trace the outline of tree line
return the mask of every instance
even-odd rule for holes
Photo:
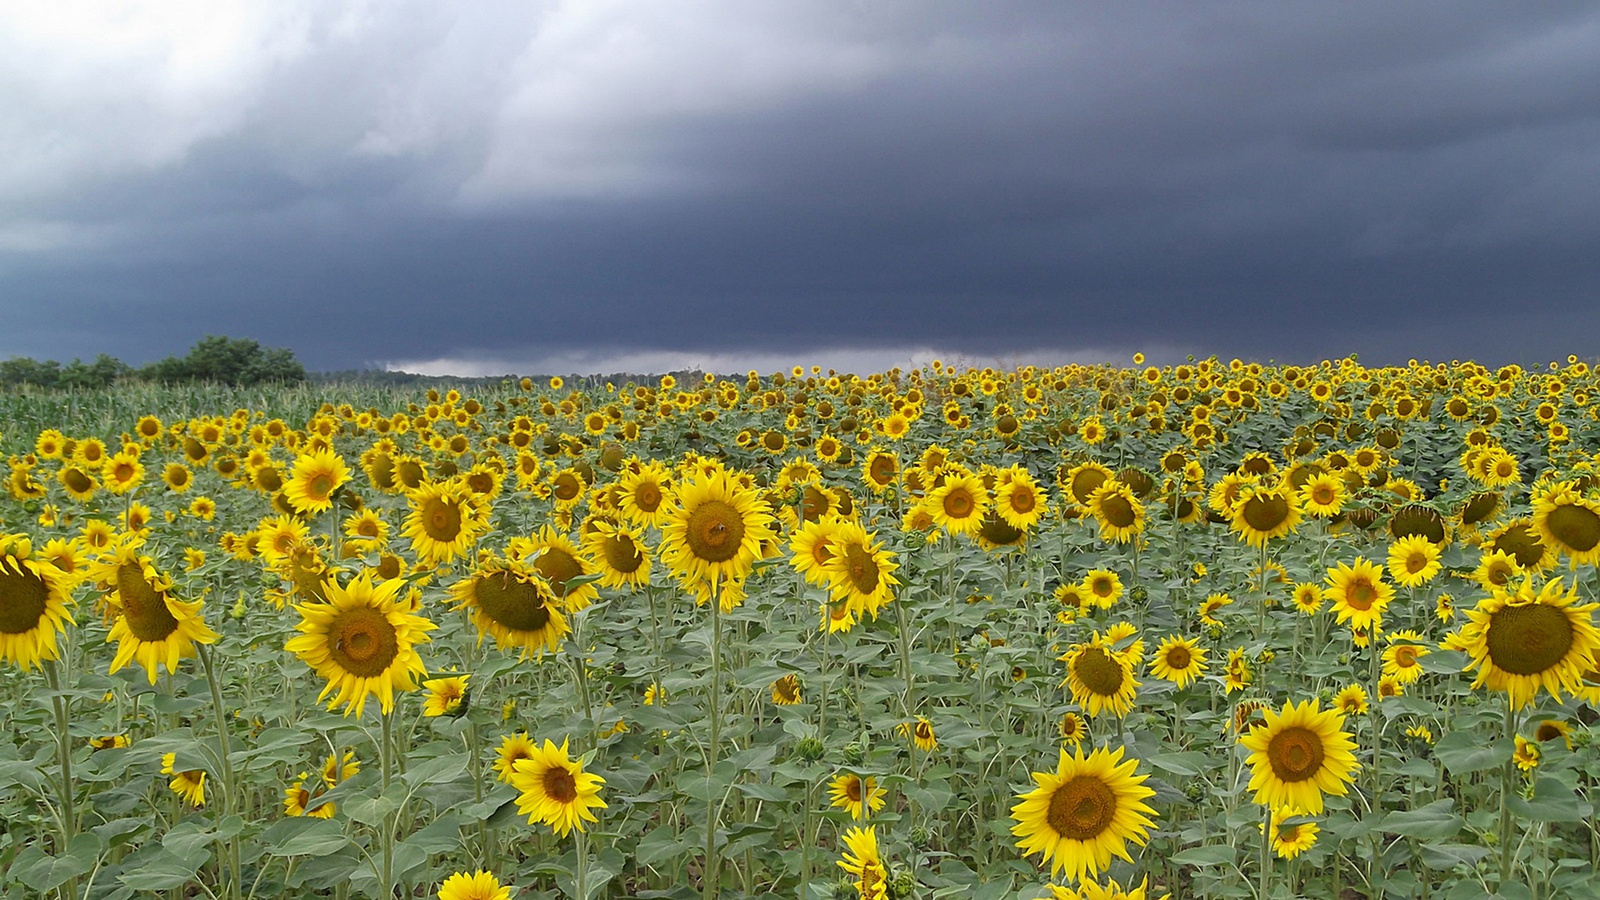
[[[209,382],[237,386],[249,386],[267,383],[295,383],[307,380],[307,372],[290,349],[282,348],[264,348],[256,340],[209,335],[196,343],[186,356],[171,356],[137,368],[103,352],[88,363],[76,358],[65,365],[55,360],[39,360],[18,356],[0,362],[0,387],[11,388],[26,386],[50,389],[102,389],[123,380],[139,380],[161,383]]]

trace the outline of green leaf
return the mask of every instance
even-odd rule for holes
[[[1227,845],[1218,844],[1187,849],[1176,854],[1169,858],[1169,862],[1179,865],[1205,866],[1226,865],[1233,864],[1237,855],[1236,849]]]
[[[1434,754],[1453,775],[1460,775],[1490,769],[1503,764],[1511,758],[1513,751],[1512,741],[1504,737],[1485,743],[1480,735],[1463,731],[1453,731],[1440,738],[1434,747]]]
[[[1152,766],[1180,776],[1192,777],[1212,767],[1205,753],[1194,751],[1155,754],[1147,760]]]
[[[760,800],[770,802],[785,802],[789,800],[788,792],[782,788],[773,785],[760,783],[740,783],[735,785],[736,789],[745,795]]]
[[[261,835],[270,855],[280,857],[305,856],[325,856],[344,848],[350,842],[340,824],[335,821],[308,817],[300,817],[281,821],[270,828]]]
[[[126,886],[137,891],[160,891],[180,887],[194,880],[198,871],[210,858],[210,852],[203,852],[196,857],[183,857],[164,849],[152,855],[135,869],[122,873],[118,879]]]
[[[1454,799],[1442,799],[1416,809],[1391,812],[1382,820],[1381,829],[1386,832],[1424,840],[1433,840],[1455,836],[1466,823],[1463,817],[1454,813]]]
[[[98,855],[98,841],[94,835],[79,835],[70,843],[68,852],[58,857],[50,856],[37,846],[31,846],[21,851],[13,862],[8,873],[9,880],[26,885],[42,894],[47,893],[69,880],[87,873],[93,869]]]
[[[1514,813],[1520,817],[1543,822],[1573,822],[1582,820],[1592,813],[1592,806],[1581,800],[1567,787],[1556,778],[1542,777],[1536,781],[1533,798],[1527,799],[1517,796],[1511,797],[1509,805]]]
[[[427,760],[412,766],[401,778],[412,789],[426,785],[443,783],[454,780],[465,772],[468,759],[466,753],[458,753]]]

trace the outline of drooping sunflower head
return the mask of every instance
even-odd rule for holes
[[[130,662],[137,661],[144,667],[151,684],[155,681],[158,666],[164,664],[169,672],[176,672],[179,659],[193,654],[195,644],[210,644],[219,636],[205,624],[201,614],[202,601],[182,601],[173,596],[171,579],[156,569],[152,559],[139,553],[139,544],[133,538],[126,538],[92,567],[90,577],[99,583],[112,586],[106,598],[116,614],[107,641],[119,644],[109,670],[114,673]]]
[[[1144,507],[1136,498],[1131,488],[1119,481],[1112,479],[1103,483],[1090,496],[1087,506],[1096,520],[1102,539],[1116,543],[1126,543],[1133,540],[1144,528],[1146,519]]]
[[[1533,524],[1546,545],[1567,556],[1577,565],[1591,565],[1600,560],[1600,503],[1580,494],[1570,482],[1560,482],[1548,490],[1539,492],[1532,498]]]
[[[1131,710],[1139,683],[1133,674],[1132,665],[1124,654],[1118,653],[1106,642],[1097,640],[1070,650],[1064,657],[1067,667],[1066,683],[1070,688],[1073,698],[1091,717],[1107,712],[1116,716],[1124,716]]]

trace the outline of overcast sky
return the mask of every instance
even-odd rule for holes
[[[1206,355],[1301,361],[1354,352],[1381,363],[1418,358],[1538,362],[1592,350],[1600,312],[1600,8],[1591,3],[1007,3],[586,0],[582,2],[107,2],[11,1],[0,16],[0,353],[65,359],[105,352],[142,364],[218,332],[291,348],[313,369],[382,366],[455,373],[778,368],[800,361],[865,371],[940,356],[979,364]]]

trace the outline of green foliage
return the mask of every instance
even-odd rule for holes
[[[265,349],[256,340],[212,335],[197,342],[186,357],[168,357],[143,368],[139,374],[150,380],[166,383],[189,382],[209,382],[234,386],[250,386],[268,383],[295,383],[305,381],[308,374],[289,349]]]

